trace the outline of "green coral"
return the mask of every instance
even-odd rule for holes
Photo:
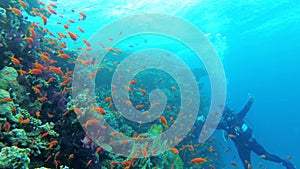
[[[15,105],[12,101],[7,102],[1,101],[0,102],[0,122],[5,122],[7,119],[5,118],[8,118],[9,121],[18,122],[18,119],[15,117],[14,116],[11,111],[12,109]],[[0,90],[0,100],[3,100],[5,98],[10,98],[10,93],[8,91],[1,89]]]
[[[27,146],[30,142],[28,139],[28,138],[25,131],[22,129],[14,129],[8,133],[12,136],[9,137],[10,142],[18,145],[23,147]]]
[[[12,67],[7,67],[7,66],[3,68],[0,72],[0,89],[4,89],[6,90],[11,86],[12,86],[17,79],[18,75],[17,71]]]
[[[30,159],[28,156],[30,149],[28,148],[25,149],[16,147],[17,146],[13,146],[11,147],[5,147],[1,149],[0,156],[0,168],[18,168],[23,169],[28,168],[28,166],[30,163]]]

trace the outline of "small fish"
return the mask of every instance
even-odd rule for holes
[[[98,146],[95,152],[95,153],[99,153],[102,149],[102,147],[100,145],[99,148]]]
[[[41,116],[40,111],[38,111],[35,113],[37,117],[38,118]]]
[[[21,10],[20,10],[16,8],[12,8],[9,4],[9,6],[8,10],[12,11],[15,15],[20,16],[22,16],[22,14]]]
[[[162,124],[167,128],[168,128],[168,123],[165,117],[163,116],[159,116],[159,119]]]
[[[113,168],[113,166],[118,165],[118,162],[114,161],[112,161],[111,164],[110,162],[111,168]]]
[[[34,40],[30,37],[25,37],[24,40],[26,40],[29,44],[33,44],[34,42]]]
[[[14,100],[11,98],[2,98],[0,101],[1,102],[3,103],[8,102],[12,102]]]
[[[69,78],[64,81],[60,83],[60,86],[62,86],[66,85],[71,82],[72,78]]]
[[[43,133],[41,136],[38,137],[41,139],[49,135],[51,133],[48,132]]]
[[[197,157],[199,158],[195,158],[190,161],[192,163],[198,165],[200,165],[206,162],[207,162],[207,157],[205,158]]]
[[[179,153],[178,149],[174,148],[170,148],[169,150],[173,153],[175,154],[179,154]]]
[[[18,59],[13,56],[15,55],[11,56],[10,58],[14,65],[20,65],[20,60],[18,60]]]
[[[48,20],[47,17],[46,17],[42,14],[38,15],[40,16],[44,25],[46,25]]]
[[[21,76],[25,76],[27,73],[27,72],[21,69],[17,71],[19,72]]]
[[[27,4],[23,1],[22,0],[18,0],[22,7],[25,9],[27,8]]]
[[[69,24],[65,24],[63,27],[66,29],[69,29]]]
[[[34,68],[35,69],[30,69],[28,73],[31,74],[37,75],[38,74],[42,74],[42,70]]]
[[[48,66],[48,69],[54,73],[59,74],[63,74],[62,70],[59,68],[51,66]]]
[[[34,64],[34,66],[38,69],[42,70],[43,71],[44,70],[44,66],[42,64],[38,63],[37,59]]]
[[[233,134],[228,134],[228,137],[231,138],[235,138],[237,136]]]
[[[86,165],[85,168],[86,168],[91,165],[92,161],[93,160],[89,160]]]
[[[85,32],[84,29],[83,29],[80,27],[78,27],[78,30],[83,33]]]
[[[33,86],[32,89],[33,89],[35,93],[40,94],[38,95],[42,96],[42,94],[39,88],[41,88],[41,86]]]
[[[212,153],[215,153],[214,147],[212,146],[210,146],[210,150],[208,150]]]
[[[140,92],[145,95],[147,94],[146,90],[142,89],[140,89]]]
[[[82,41],[86,44],[84,45],[91,46],[90,42],[88,42],[88,41],[83,39]]]
[[[54,159],[56,159],[60,153],[60,151],[57,151],[55,154]]]
[[[74,154],[73,153],[69,155],[68,160],[70,160],[74,158]]]
[[[74,107],[72,109],[76,114],[81,115],[82,115],[82,111],[78,108]]]
[[[6,133],[8,133],[10,129],[10,124],[7,120],[5,123],[5,129]]]
[[[97,106],[93,108],[93,110],[100,114],[105,115],[106,113],[104,109]]]
[[[25,121],[21,115],[19,118],[19,123],[22,124],[26,124],[30,123],[30,119],[25,119]]]
[[[76,41],[78,37],[78,35],[73,33],[69,31],[67,31],[68,34],[72,40]]]
[[[77,12],[82,16],[78,19],[81,20],[85,20],[87,16],[86,15],[85,13],[80,11],[81,12]]]
[[[231,162],[231,165],[235,167],[239,167],[238,166],[236,162]]]
[[[45,96],[43,97],[37,98],[37,101],[42,101],[42,102],[47,100],[49,99]]]
[[[145,159],[149,156],[148,155],[146,148],[143,148],[142,151],[142,153]]]
[[[67,54],[63,54],[59,53],[59,56],[64,59],[70,59],[70,56]]]

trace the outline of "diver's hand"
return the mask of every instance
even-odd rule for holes
[[[254,97],[252,95],[248,94],[249,98],[249,102],[253,103],[254,101]]]

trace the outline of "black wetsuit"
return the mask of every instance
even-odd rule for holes
[[[291,163],[286,160],[281,159],[281,158],[266,151],[262,145],[260,145],[252,135],[252,130],[244,121],[244,119],[252,105],[253,101],[252,102],[251,98],[241,111],[237,114],[236,114],[232,112],[224,112],[224,114],[223,118],[219,124],[217,128],[218,129],[224,130],[234,143],[238,151],[240,158],[242,161],[245,169],[249,168],[248,167],[248,164],[251,164],[251,151],[252,151],[263,158],[267,160],[272,161],[277,163],[281,163],[287,167],[287,168],[291,169],[295,168]]]

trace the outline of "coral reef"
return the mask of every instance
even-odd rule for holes
[[[0,168],[17,168],[24,169],[28,168],[28,167],[30,163],[30,159],[28,156],[30,149],[26,148],[27,149],[22,148],[19,148],[15,146],[10,146],[12,147],[5,147],[1,149],[0,156]]]
[[[68,36],[61,32],[53,33],[44,26],[51,17],[64,17],[56,11],[58,7],[52,2],[45,4],[41,0],[19,1],[3,0],[0,5],[0,117],[0,168],[38,168],[42,167],[53,168],[182,168],[194,167],[186,162],[196,155],[205,155],[214,158],[213,154],[209,152],[209,146],[213,145],[217,149],[213,140],[202,146],[198,146],[195,140],[197,133],[192,131],[177,147],[178,151],[171,151],[168,140],[162,140],[161,133],[167,130],[174,122],[179,113],[180,105],[180,92],[175,80],[166,73],[155,70],[138,73],[126,89],[131,92],[126,103],[145,113],[152,106],[149,102],[149,91],[160,88],[167,97],[167,106],[160,118],[148,123],[137,123],[122,116],[122,110],[118,110],[112,100],[112,88],[111,83],[113,74],[118,67],[120,62],[131,53],[115,48],[110,48],[105,58],[105,63],[96,66],[96,71],[88,69],[86,73],[90,79],[96,78],[96,98],[90,98],[90,90],[81,90],[77,97],[71,97],[71,91],[82,86],[73,86],[73,70],[77,61],[82,67],[98,63],[94,56],[88,57],[88,54],[81,54],[77,52],[83,50],[88,51],[92,50],[86,41],[82,41],[88,46],[84,49],[79,47],[74,50],[67,48],[67,40],[76,41],[78,35],[72,34],[68,27]],[[91,133],[85,132],[86,128],[100,129],[96,132],[103,134],[115,135],[125,135],[138,140],[157,136],[152,147],[148,147],[147,143],[133,145],[129,157],[124,157],[111,153],[111,150],[120,148],[121,143],[109,142],[111,138],[104,138],[100,137],[96,140],[91,140]],[[198,69],[193,71],[202,76],[196,79],[201,90],[201,77],[206,74],[204,70]],[[119,130],[114,133],[109,133],[104,124],[104,119],[112,127]],[[41,19],[40,23],[28,20],[26,14]],[[198,113],[204,116],[207,111],[205,106],[201,106]],[[83,12],[77,12],[80,16],[79,21],[83,21],[86,17]],[[86,123],[81,125],[80,120],[86,117]],[[201,128],[203,123],[198,123],[196,127]],[[203,105],[208,105],[208,102],[202,102]],[[206,100],[205,95],[201,100]],[[94,114],[88,114],[92,110]],[[91,104],[95,100],[96,104]]]

